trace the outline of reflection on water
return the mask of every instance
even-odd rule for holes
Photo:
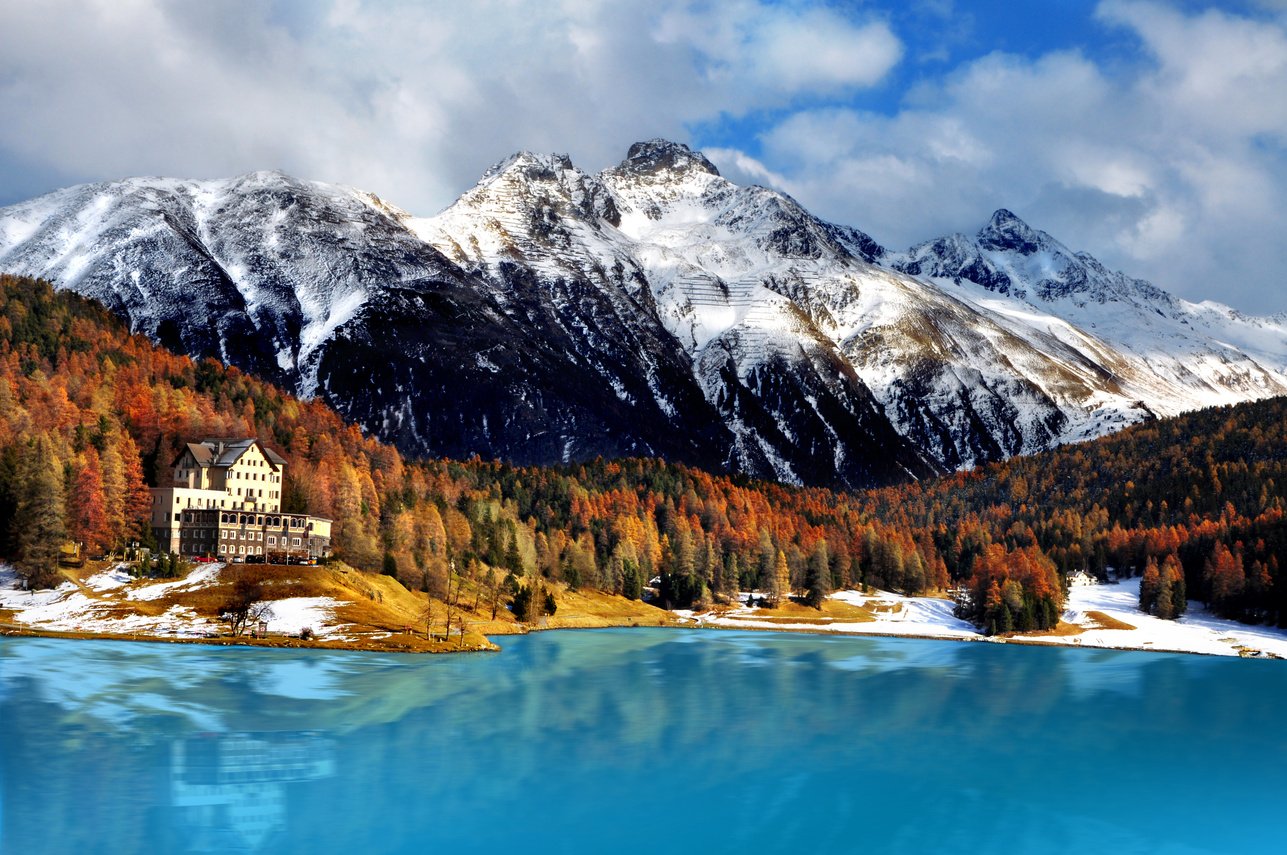
[[[1287,755],[1277,719],[1287,692],[1287,670],[1281,664],[1193,657],[922,641],[632,629],[553,633],[506,640],[503,655],[427,657],[22,639],[0,641],[0,852],[347,852],[498,851],[859,851],[1008,852],[1025,851],[1249,852],[1277,840],[1272,823],[1285,792],[1279,772]]]
[[[271,838],[287,831],[286,785],[334,776],[334,740],[314,734],[294,733],[248,733],[208,734],[171,741],[170,759],[170,821],[177,836],[186,839],[188,852],[260,852]]]

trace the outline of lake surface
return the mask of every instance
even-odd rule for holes
[[[1014,852],[1215,853],[1280,851],[1287,780],[1287,663],[1172,655],[892,639],[629,629],[549,633],[502,639],[504,654],[440,657],[0,638],[0,853],[264,852],[282,853],[567,852]]]

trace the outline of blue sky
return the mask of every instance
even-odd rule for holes
[[[1130,36],[1094,20],[1095,3],[1054,0],[1032,3],[1000,2],[943,2],[825,4],[854,22],[885,21],[904,45],[905,54],[878,85],[842,93],[824,94],[812,100],[807,94],[800,101],[842,103],[890,115],[896,114],[911,90],[920,85],[932,85],[954,68],[997,51],[1035,59],[1048,52],[1073,49],[1105,61],[1131,61],[1139,48]],[[773,121],[774,116],[759,114],[705,123],[694,131],[721,144],[754,149],[756,132]],[[790,112],[789,106],[775,112]]]
[[[975,231],[996,207],[1007,207],[1063,241],[1191,300],[1214,298],[1250,312],[1287,312],[1287,0],[1203,3],[1190,0],[829,2],[740,0],[394,2],[390,0],[233,0],[208,4],[148,0],[51,0],[0,6],[0,206],[74,183],[148,174],[213,178],[269,168],[369,189],[412,212],[428,214],[446,206],[492,163],[519,149],[566,152],[590,172],[618,162],[632,141],[663,135],[702,148],[731,180],[775,185],[827,219],[855,225],[895,249],[951,231]]]

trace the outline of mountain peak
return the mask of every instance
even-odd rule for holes
[[[1041,242],[1041,234],[1009,210],[1002,208],[995,211],[989,222],[977,235],[978,244],[983,248],[990,250],[1003,250],[1015,251],[1025,255],[1032,254],[1039,250]]]
[[[685,144],[658,138],[634,143],[628,151],[626,160],[621,163],[619,169],[632,172],[654,174],[664,170],[679,172],[695,170],[719,176],[718,170],[702,153],[693,151]]]
[[[526,150],[521,150],[496,163],[485,171],[480,183],[484,183],[493,178],[507,172],[514,172],[534,177],[551,178],[556,171],[571,171],[576,170],[568,154],[541,154]]]

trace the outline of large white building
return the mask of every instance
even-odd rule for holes
[[[188,444],[172,465],[172,485],[152,488],[152,528],[160,549],[182,555],[204,555],[237,562],[253,555],[255,560],[313,558],[329,556],[331,523],[329,519],[280,511],[286,461],[255,438],[208,439]]]

